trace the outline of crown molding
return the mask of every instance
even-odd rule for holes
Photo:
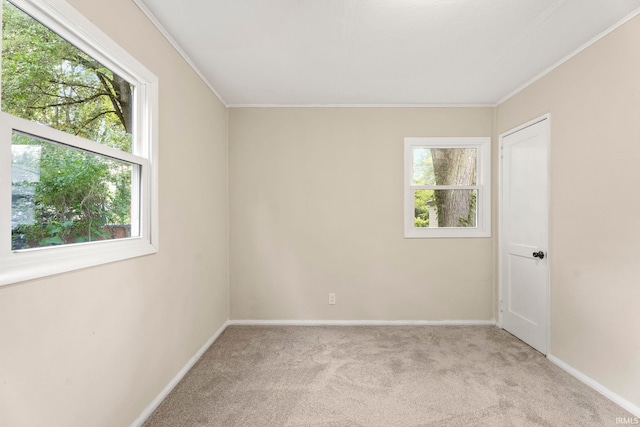
[[[560,60],[544,70],[540,73],[498,100],[495,105],[498,106],[525,89],[574,57],[628,22],[640,14],[640,7],[628,15],[582,45]]]
[[[224,99],[209,80],[204,75],[181,47],[143,2],[143,0],[132,0],[137,6],[160,32],[165,38],[182,57],[194,71],[216,96],[225,107],[229,106]]]

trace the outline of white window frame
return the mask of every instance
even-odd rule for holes
[[[491,137],[444,137],[440,138],[428,137],[406,137],[404,141],[404,238],[466,238],[491,237]],[[477,149],[476,161],[477,173],[476,186],[433,186],[413,185],[413,152],[414,148],[441,148],[445,149],[458,148]],[[415,204],[415,191],[422,189],[472,189],[477,190],[476,208],[477,216],[476,227],[445,227],[431,228],[414,226]]]
[[[157,133],[158,78],[101,31],[92,23],[64,0],[9,0],[16,6],[134,85],[134,124],[132,153],[128,153],[33,122],[0,112],[0,286],[155,253],[159,250],[158,207]],[[12,135],[14,130],[133,164],[140,167],[140,194],[138,207],[140,211],[139,236],[127,238],[21,250],[11,250],[11,158]],[[134,190],[131,199],[135,199]]]

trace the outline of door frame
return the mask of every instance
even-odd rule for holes
[[[503,304],[504,288],[505,284],[503,276],[503,225],[503,148],[503,142],[504,138],[519,131],[543,121],[547,119],[547,138],[548,148],[547,152],[548,174],[548,198],[547,221],[548,226],[547,233],[547,266],[548,266],[546,311],[547,322],[546,341],[547,351],[545,356],[550,355],[551,333],[551,259],[549,255],[551,246],[551,236],[550,232],[551,224],[550,212],[551,206],[551,114],[547,113],[509,130],[499,135],[498,174],[498,240],[497,244],[498,252],[498,317],[497,326],[503,329],[503,316],[502,312]]]

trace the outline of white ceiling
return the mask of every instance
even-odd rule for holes
[[[227,105],[406,105],[495,104],[585,44],[640,8],[640,0],[178,0],[135,0],[143,9],[147,9]]]

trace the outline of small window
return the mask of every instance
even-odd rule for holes
[[[51,4],[40,0],[2,0],[2,31],[0,132],[0,285],[157,252],[157,206],[155,182],[156,134],[155,130],[157,78],[98,30],[85,18],[66,3]]]
[[[490,138],[405,138],[405,155],[404,159],[405,181],[405,237],[410,238],[485,237],[490,237],[491,218],[490,171]]]

